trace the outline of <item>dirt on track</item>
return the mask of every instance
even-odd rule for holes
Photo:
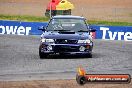
[[[117,21],[121,21],[132,22],[132,0],[68,0],[74,4],[75,8],[72,12],[73,15],[78,15],[86,17],[87,19],[94,20],[102,20]],[[0,14],[20,15],[29,15],[40,16],[44,16],[44,15],[47,5],[48,4],[50,0],[0,0]]]
[[[128,84],[95,84],[97,85],[93,84],[86,84],[82,86],[78,84],[77,84],[75,80],[54,80],[50,81],[52,80],[48,81],[48,80],[46,81],[26,81],[22,82],[24,81],[14,82],[16,81],[12,82],[0,82],[0,88],[130,88],[132,87],[132,83]]]

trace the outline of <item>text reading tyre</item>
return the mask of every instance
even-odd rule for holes
[[[43,31],[43,34],[41,36],[41,40],[39,48],[39,54],[40,58],[46,58],[48,55],[53,54],[78,54],[83,55],[85,54],[87,56],[92,57],[92,53],[93,45],[92,36],[91,38],[90,32],[94,32],[96,30],[93,30],[89,29],[89,27],[86,22],[86,19],[84,17],[76,16],[54,16],[49,22],[47,26],[45,27],[38,27],[40,28],[38,29]]]

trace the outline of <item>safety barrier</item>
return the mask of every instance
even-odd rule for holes
[[[38,28],[40,26],[46,26],[47,24],[47,22],[29,22],[13,21],[8,21],[0,20],[0,34],[9,34],[24,35],[38,35],[42,34],[42,31],[39,31]],[[132,41],[132,26],[103,26],[91,25],[91,27],[97,30],[94,34],[93,32],[94,38],[98,39],[102,39],[117,40],[121,40]]]

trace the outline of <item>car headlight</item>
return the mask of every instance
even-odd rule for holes
[[[84,40],[78,40],[78,43],[90,43],[92,42],[88,39]]]
[[[52,39],[47,39],[43,38],[42,37],[41,42],[52,43],[54,43],[54,40]]]

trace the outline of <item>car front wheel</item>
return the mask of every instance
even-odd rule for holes
[[[92,58],[93,54],[92,56],[92,53],[91,53],[87,54],[88,59],[89,58]]]
[[[42,59],[47,58],[48,54],[44,53],[39,50],[39,55],[40,59]]]

